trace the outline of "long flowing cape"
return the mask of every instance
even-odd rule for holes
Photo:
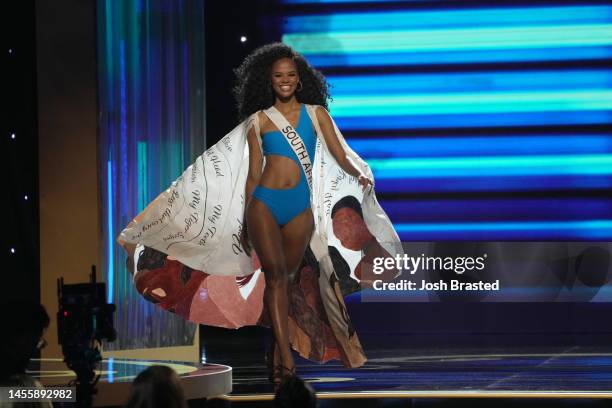
[[[129,223],[117,239],[128,252],[137,290],[147,299],[194,322],[230,328],[252,325],[270,326],[270,319],[262,299],[265,283],[256,253],[247,254],[241,246],[240,239],[245,205],[244,196],[249,164],[248,132],[253,126],[261,147],[258,113],[254,113],[202,154],[163,192]],[[363,266],[372,263],[372,250],[368,255],[366,248],[376,248],[375,255],[393,256],[403,253],[399,238],[386,214],[377,201],[373,188],[363,192],[355,177],[346,173],[338,164],[327,148],[315,111],[318,106],[306,105],[308,114],[318,135],[312,172],[313,176],[311,202],[315,226],[309,246],[296,276],[291,277],[291,291],[289,324],[291,346],[304,357],[317,362],[340,359],[346,367],[357,367],[367,361],[345,306],[343,296],[358,290]],[[332,118],[336,136],[352,161],[364,174],[373,179],[371,169],[348,145]],[[347,223],[351,215],[359,215],[356,222]]]

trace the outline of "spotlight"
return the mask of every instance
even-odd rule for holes
[[[15,133],[11,133],[11,138],[12,140],[16,139],[16,134]]]
[[[11,254],[15,254],[16,251],[15,248],[10,248],[10,250]]]
[[[240,39],[241,42],[243,43],[247,41],[247,37],[245,36],[241,36]]]

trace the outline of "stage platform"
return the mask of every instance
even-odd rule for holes
[[[157,364],[170,366],[177,372],[187,400],[201,400],[213,397],[226,395],[232,391],[232,370],[229,366],[218,364],[211,364],[195,365],[188,363],[152,360],[105,359],[99,364],[98,371],[100,377],[97,387],[97,394],[94,398],[94,406],[105,407],[122,406],[127,400],[130,391],[131,383],[138,374],[149,366]],[[36,359],[31,361],[28,373],[40,380],[43,385],[48,386],[66,385],[75,378],[74,372],[70,371],[61,359]]]

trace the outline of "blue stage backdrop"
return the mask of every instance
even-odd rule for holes
[[[612,54],[612,7],[604,2],[549,2],[538,6],[526,2],[492,8],[476,2],[422,1],[333,1],[279,0],[279,5],[256,17],[278,19],[283,41],[305,55],[312,64],[326,74],[332,86],[331,112],[352,147],[372,166],[379,199],[404,241],[595,241],[612,241]],[[116,303],[119,338],[114,347],[126,349],[191,343],[195,327],[145,301],[136,291],[124,264],[125,256],[114,240],[121,228],[163,190],[205,149],[204,56],[204,14],[202,1],[97,0],[100,124],[100,163],[105,272],[110,301]]]
[[[116,320],[118,339],[107,347],[126,349],[192,344],[195,325],[146,301],[138,294],[126,269],[124,252],[115,242],[116,237],[129,221],[162,191],[166,189],[205,148],[204,47],[203,2],[187,0],[166,1],[142,0],[117,1],[99,0],[97,4],[98,40],[101,201],[103,224],[105,273],[109,300],[117,305]]]
[[[566,2],[539,6],[527,3],[489,8],[475,2],[320,1],[284,0],[283,41],[297,49],[326,74],[332,86],[331,112],[353,148],[372,165],[379,198],[404,241],[477,240],[541,240],[606,241],[612,239],[612,134],[612,7],[604,3]]]

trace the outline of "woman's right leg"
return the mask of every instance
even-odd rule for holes
[[[280,227],[265,204],[253,196],[246,211],[247,226],[250,239],[260,261],[266,284],[264,295],[264,301],[268,309],[272,323],[275,342],[275,348],[280,355],[284,365],[293,365],[289,341],[288,318],[288,278],[283,250]]]

